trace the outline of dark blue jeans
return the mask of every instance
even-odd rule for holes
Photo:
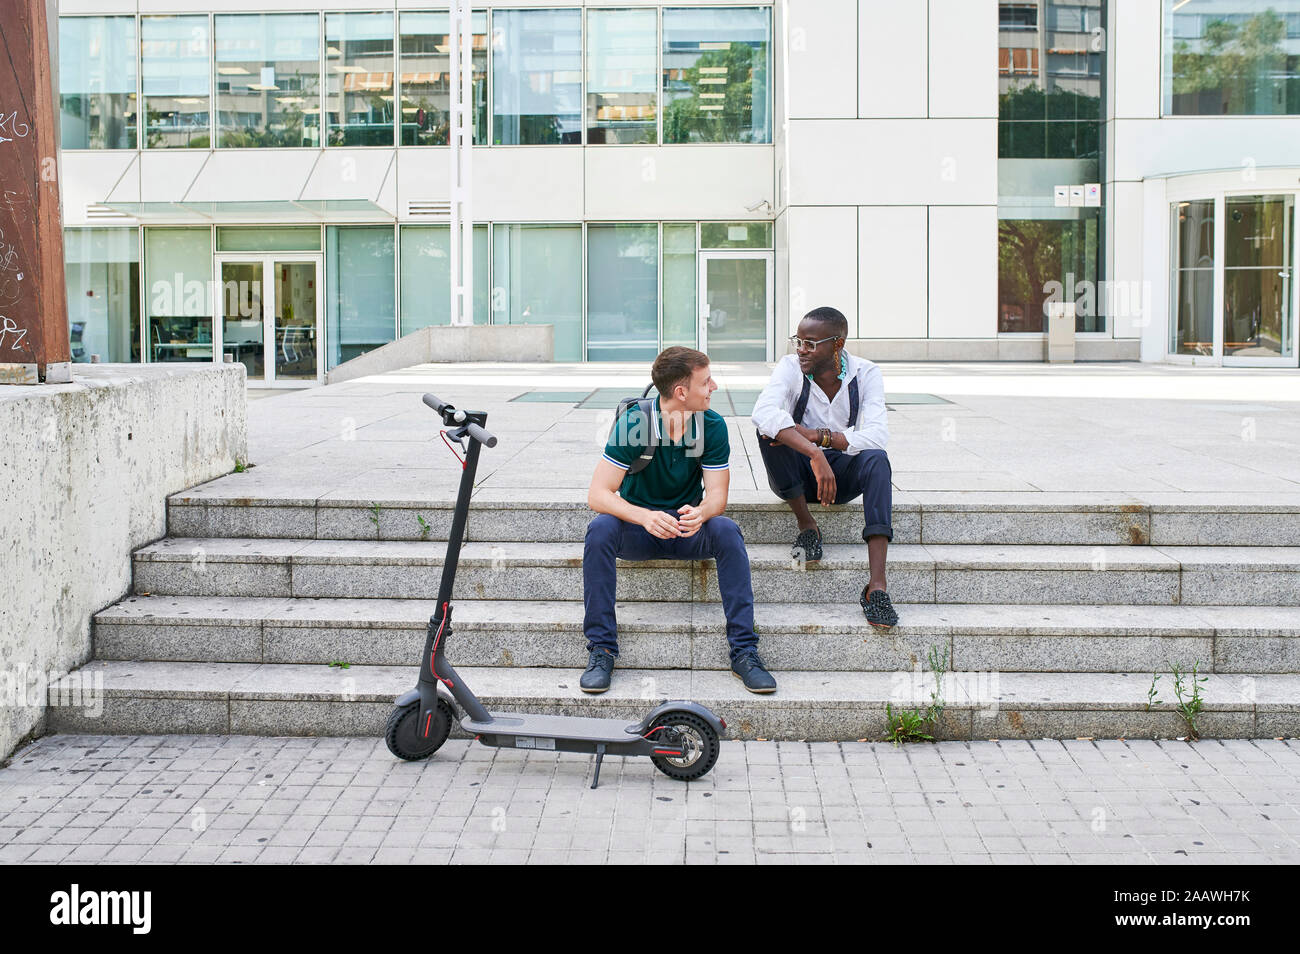
[[[618,656],[615,607],[616,559],[639,561],[661,559],[692,560],[715,559],[720,593],[727,622],[727,635],[732,661],[742,650],[756,648],[758,640],[753,627],[753,599],[749,559],[739,527],[728,517],[718,516],[706,521],[693,536],[667,539],[655,537],[638,524],[624,522],[609,514],[600,514],[587,526],[583,562],[585,619],[584,626],[589,651],[600,647]]]
[[[892,541],[892,471],[886,452],[878,449],[864,450],[854,456],[828,448],[824,453],[836,479],[836,504],[846,503],[861,495],[863,499],[864,521],[863,539],[882,534]],[[808,457],[782,444],[772,446],[771,440],[759,434],[759,446],[772,490],[784,501],[804,496],[809,503],[817,503],[817,482]]]

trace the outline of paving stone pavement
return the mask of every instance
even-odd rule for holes
[[[0,772],[0,862],[441,863],[1020,863],[1175,864],[1300,862],[1300,741],[995,741],[895,747],[877,743],[725,742],[717,767],[701,781],[682,785],[663,776],[645,760],[607,759],[598,790],[589,789],[591,757],[525,753],[450,741],[426,763],[398,763],[378,739],[54,735],[22,748]]]

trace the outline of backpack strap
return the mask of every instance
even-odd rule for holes
[[[860,406],[860,402],[858,386],[858,380],[856,376],[849,382],[849,400],[850,406],[848,427],[852,428],[856,428]]]
[[[806,410],[810,394],[811,380],[805,375],[803,375],[801,392],[792,414],[795,425],[802,425],[802,421]]]
[[[646,447],[642,449],[641,453],[630,465],[627,472],[631,474],[639,473],[649,466],[654,457],[659,440],[655,425],[655,399],[644,396],[651,390],[648,385],[642,397],[631,402],[639,409],[646,419],[650,432]]]

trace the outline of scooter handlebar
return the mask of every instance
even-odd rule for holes
[[[497,438],[480,426],[474,423],[471,423],[465,426],[465,430],[471,437],[485,446],[491,448],[496,446],[497,442]]]
[[[448,402],[444,402],[435,395],[431,393],[426,393],[423,397],[423,403],[432,409],[441,414],[444,408],[448,406]]]

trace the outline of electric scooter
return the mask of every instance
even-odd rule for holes
[[[451,598],[481,447],[496,447],[497,438],[485,430],[486,412],[460,410],[428,393],[422,401],[442,417],[444,442],[455,441],[461,448],[462,475],[450,530],[435,613],[430,619],[416,687],[398,698],[384,736],[391,753],[407,761],[430,757],[447,739],[459,704],[465,714],[459,725],[485,746],[517,749],[595,753],[596,759],[591,788],[596,788],[604,755],[647,756],[660,771],[672,778],[687,781],[703,777],[716,763],[727,724],[705,706],[689,701],[664,702],[635,723],[614,719],[487,711],[444,655],[452,634]]]

